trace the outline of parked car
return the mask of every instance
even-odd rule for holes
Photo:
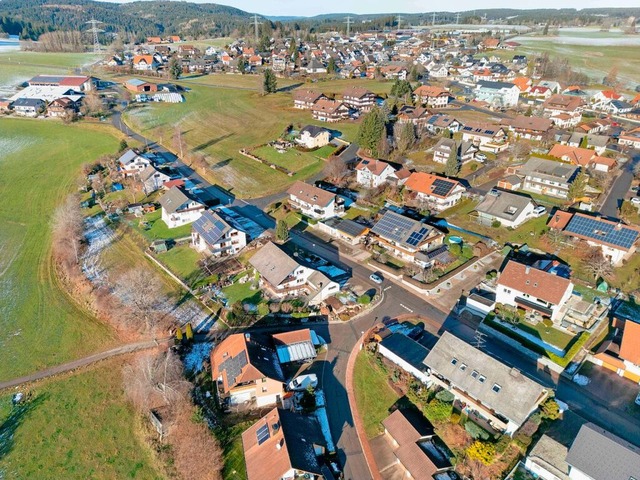
[[[640,405],[640,392],[639,392],[635,400],[635,403],[638,405]]]
[[[632,186],[630,189],[631,192],[635,192],[636,193],[640,190],[640,186],[636,185],[637,186]]]
[[[533,214],[535,217],[539,217],[546,213],[546,208],[543,206],[538,206],[533,209]]]
[[[382,284],[384,279],[383,279],[382,275],[377,272],[370,275],[370,280],[378,284]]]
[[[636,205],[640,205],[640,197],[635,197],[630,200],[632,204]]]
[[[480,162],[482,163],[486,161],[487,160],[487,156],[483,153],[478,153],[475,155],[475,159]]]
[[[294,391],[301,391],[305,390],[310,387],[315,389],[318,384],[318,380],[316,374],[305,374],[297,377],[292,380],[288,385],[289,390]]]

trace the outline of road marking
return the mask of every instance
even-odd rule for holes
[[[393,287],[390,285],[386,287],[382,290],[385,291],[386,291],[390,289],[391,288]]]
[[[412,313],[414,312],[413,310],[401,303],[399,305],[403,308]]]

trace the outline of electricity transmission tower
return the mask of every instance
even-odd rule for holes
[[[349,15],[345,20],[346,20],[346,35],[349,39],[350,35],[350,28],[352,23],[351,18]]]
[[[459,22],[461,14],[459,13],[460,12],[456,13],[456,25],[459,25]]]
[[[436,21],[436,15],[435,11],[432,15],[432,25],[435,25]]]
[[[400,30],[401,23],[403,18],[401,15],[397,15],[396,19],[397,25],[397,30]]]
[[[259,38],[259,24],[260,26],[262,22],[258,22],[258,15],[256,14],[254,14],[253,19],[254,28],[255,32],[255,38],[257,42]]]
[[[101,49],[101,44],[100,46],[98,34],[105,31],[102,29],[98,28],[97,24],[102,24],[103,22],[92,19],[84,23],[88,24],[92,26],[87,31],[92,34],[93,37],[94,53],[100,53]]]

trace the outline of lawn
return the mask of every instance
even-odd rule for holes
[[[107,478],[154,479],[165,478],[154,468],[154,460],[148,447],[141,441],[140,426],[133,409],[128,406],[122,390],[122,364],[115,359],[93,369],[36,385],[31,391],[33,395],[33,401],[21,410],[11,410],[11,398],[8,394],[0,398],[0,478],[69,479]]]
[[[310,111],[293,109],[292,93],[288,91],[265,96],[254,90],[237,88],[220,88],[205,83],[223,80],[224,75],[212,75],[182,82],[192,90],[185,94],[186,102],[179,104],[155,104],[129,110],[125,116],[126,122],[136,130],[172,149],[172,139],[177,127],[182,133],[182,137],[191,150],[205,154],[208,158],[210,168],[206,175],[209,180],[231,190],[238,197],[256,197],[283,190],[294,181],[307,179],[320,171],[323,162],[315,162],[299,170],[291,177],[241,155],[238,150],[265,144],[278,138],[290,124],[299,129],[308,124],[324,126],[336,131],[347,141],[355,141],[359,123],[348,121],[330,125],[312,120]],[[303,86],[328,92],[341,92],[351,81],[329,81]],[[387,82],[363,81],[369,88],[378,93],[388,92],[392,84]]]
[[[192,286],[205,276],[197,264],[203,256],[187,244],[185,245],[175,246],[166,252],[158,255],[157,259],[166,266],[170,271]]]
[[[2,360],[0,364],[0,379],[8,379],[63,362],[108,346],[114,339],[110,329],[97,321],[70,299],[59,284],[51,257],[51,220],[53,211],[68,193],[74,190],[81,165],[103,155],[117,152],[119,140],[106,125],[66,125],[51,121],[8,119],[0,119],[0,195],[3,200],[0,206],[0,313]]]
[[[527,322],[521,322],[516,325],[519,329],[538,337],[544,341],[563,350],[569,345],[574,338],[574,336],[561,331],[552,327],[547,328],[542,322],[540,322],[534,325]]]
[[[219,429],[217,435],[224,449],[224,465],[222,474],[223,480],[242,480],[246,479],[246,467],[242,442],[242,433],[254,423],[252,422],[242,422],[225,429]]]
[[[321,161],[315,157],[313,153],[300,151],[295,148],[291,148],[283,153],[279,153],[276,149],[267,145],[252,150],[251,153],[273,164],[283,167],[292,172],[297,172],[302,169],[322,163]],[[282,176],[287,174],[281,173]]]
[[[357,405],[368,438],[372,438],[383,432],[382,422],[390,413],[389,409],[395,404],[399,397],[393,389],[389,386],[386,372],[376,361],[374,357],[363,351],[357,355],[354,372],[354,387]]]
[[[154,212],[147,214],[140,218],[135,218],[128,223],[138,232],[151,242],[160,239],[177,239],[187,237],[191,235],[192,224],[189,224],[174,228],[169,228],[161,217],[162,214],[160,209]],[[146,221],[147,227],[143,227],[142,223]]]
[[[248,281],[243,284],[236,282],[227,287],[223,288],[223,291],[228,301],[229,306],[237,302],[244,302],[256,305],[261,302],[262,296],[259,290],[251,289],[252,281]]]

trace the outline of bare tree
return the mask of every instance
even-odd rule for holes
[[[81,244],[83,236],[83,217],[79,205],[79,200],[75,195],[70,195],[55,211],[53,217],[53,233],[54,251],[59,260],[67,264],[67,268],[72,263],[78,264],[79,262]]]
[[[179,125],[176,125],[174,131],[172,138],[172,142],[174,149],[178,152],[181,159],[185,158],[184,157],[184,152],[186,151],[187,147],[186,143],[183,137],[182,132]]]
[[[531,150],[531,145],[527,142],[523,140],[519,140],[513,144],[513,154],[516,159],[521,159],[526,157],[530,154]]]
[[[147,268],[133,268],[120,276],[116,292],[128,310],[126,317],[129,324],[143,330],[150,332],[168,320],[163,307],[167,304],[168,300],[162,289],[162,285],[156,274]]]
[[[612,274],[612,267],[610,261],[603,256],[601,249],[596,247],[591,249],[584,259],[584,270],[596,280],[603,278]]]
[[[131,196],[131,203],[136,203],[136,194],[142,191],[143,184],[142,183],[137,175],[132,175],[130,176],[125,176],[122,181],[125,187]]]
[[[326,173],[329,180],[336,185],[341,186],[349,174],[349,170],[343,160],[337,157],[333,157],[328,160],[327,165]]]
[[[563,234],[561,230],[555,229],[549,229],[546,234],[546,238],[551,244],[555,246],[559,246],[565,239],[565,235]]]
[[[102,99],[98,93],[92,90],[87,93],[83,99],[82,112],[86,115],[97,115],[103,112],[103,104]]]

